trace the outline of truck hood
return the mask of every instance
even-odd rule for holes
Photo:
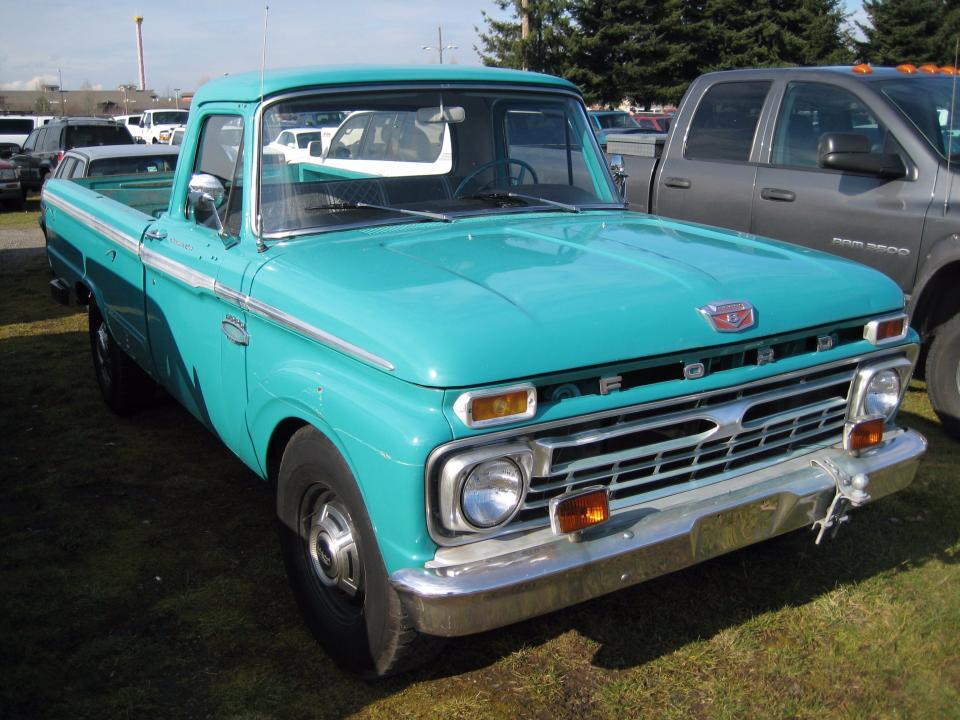
[[[903,297],[898,287],[883,275],[861,265],[821,253],[747,235],[633,213],[587,212],[486,217],[460,220],[450,224],[406,224],[301,238],[274,248],[256,276],[250,293],[255,299],[391,362],[394,375],[410,382],[432,387],[460,387],[487,384],[557,371],[738,342],[902,308]],[[737,333],[717,333],[697,309],[705,305],[727,300],[751,302],[756,309],[757,325]]]

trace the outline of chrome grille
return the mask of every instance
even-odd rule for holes
[[[729,478],[803,452],[841,441],[849,391],[857,363],[822,370],[784,380],[710,394],[678,405],[628,412],[589,423],[573,424],[534,435],[529,441],[534,450],[534,475],[523,506],[509,529],[513,531],[547,524],[549,499],[568,491],[599,484],[609,488],[612,509],[641,503]]]

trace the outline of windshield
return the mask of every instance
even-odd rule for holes
[[[622,207],[579,101],[568,96],[489,90],[447,90],[387,91],[351,94],[303,96],[270,105],[263,114],[261,181],[261,215],[264,234],[275,236],[383,223],[454,219],[459,216],[511,212],[579,210],[584,207]],[[341,112],[344,118],[338,127],[323,131],[302,150],[287,148],[283,142],[290,122],[305,127],[317,117]]]
[[[893,105],[910,121],[942,157],[946,158],[949,147],[955,161],[960,153],[960,119],[955,115],[960,104],[960,92],[959,90],[951,112],[951,99],[953,95],[953,80],[948,77],[905,77],[878,83],[882,93],[891,100]],[[953,135],[951,142],[951,124]]]
[[[153,125],[176,124],[185,124],[187,120],[188,111],[163,111],[153,113]]]
[[[634,129],[639,126],[630,115],[625,113],[598,114],[596,117],[601,129]]]

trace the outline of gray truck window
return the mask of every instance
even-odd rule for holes
[[[824,133],[837,132],[862,134],[868,136],[873,152],[883,152],[887,141],[887,132],[868,108],[850,92],[838,87],[819,83],[795,82],[788,85],[781,108],[773,145],[772,164],[782,166],[818,168],[817,149],[820,138]]]
[[[61,129],[57,127],[52,128],[46,128],[43,136],[42,143],[38,148],[39,151],[44,152],[49,152],[58,150],[60,146],[60,137]]]
[[[761,111],[771,83],[766,81],[720,83],[710,88],[702,99],[693,118],[686,142],[685,155],[686,159],[743,162],[748,161]]]
[[[41,129],[38,129],[31,132],[29,136],[25,140],[22,147],[24,151],[31,151],[35,149],[40,135],[45,130]]]
[[[954,162],[960,151],[960,125],[957,120],[957,110],[960,105],[960,92],[954,93],[953,79],[949,77],[938,77],[922,78],[906,77],[878,83],[881,91],[906,118],[911,122],[930,144],[938,154],[946,159],[949,150],[952,154]]]

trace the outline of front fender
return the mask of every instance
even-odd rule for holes
[[[406,383],[310,341],[284,333],[257,344],[261,347],[291,345],[282,352],[271,353],[273,358],[296,358],[288,361],[269,360],[252,352],[249,359],[251,380],[247,419],[257,463],[265,477],[270,440],[279,425],[294,418],[314,426],[334,444],[352,471],[362,495],[389,573],[404,567],[420,566],[434,555],[435,546],[428,536],[425,516],[424,467],[427,455],[434,447],[453,438],[442,410],[442,392]],[[259,337],[280,332],[278,328],[254,327],[254,320],[249,331]]]

